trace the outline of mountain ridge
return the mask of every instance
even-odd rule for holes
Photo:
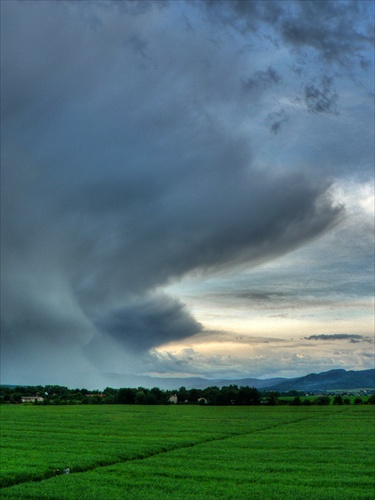
[[[173,390],[183,386],[187,389],[203,389],[212,386],[221,387],[231,385],[256,387],[259,390],[270,390],[284,392],[295,390],[310,392],[321,392],[340,389],[356,389],[360,388],[375,389],[375,369],[361,370],[357,371],[353,370],[338,369],[334,369],[326,372],[315,373],[311,373],[301,377],[291,378],[285,378],[279,377],[267,379],[250,378],[232,379],[208,379],[199,377],[177,378],[156,377],[113,374],[107,374],[117,385],[126,380],[126,384],[121,386],[133,387],[140,386],[149,388],[156,387],[166,390]]]
[[[313,393],[326,392],[332,390],[342,390],[367,389],[375,390],[375,369],[357,370],[334,369],[325,372],[311,373],[300,377],[290,378],[276,377],[267,379],[253,378],[227,379],[223,378],[211,379],[200,377],[177,377],[173,378],[163,377],[155,377],[147,375],[137,375],[113,373],[103,373],[101,383],[92,383],[95,376],[92,372],[72,372],[68,378],[52,380],[48,384],[72,387],[89,387],[93,390],[102,390],[106,387],[119,388],[131,388],[142,387],[151,389],[157,387],[163,390],[177,390],[181,387],[188,389],[203,389],[214,386],[220,387],[232,385],[254,387],[261,391],[268,391],[287,392],[295,390]],[[44,381],[36,381],[32,384],[0,384],[14,387],[26,385],[46,385]]]

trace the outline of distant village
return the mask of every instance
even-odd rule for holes
[[[0,404],[68,405],[81,404],[136,404],[151,405],[172,404],[227,405],[290,405],[294,406],[303,405],[322,405],[375,404],[375,389],[357,389],[341,391],[336,390],[319,393],[296,391],[281,392],[271,391],[260,391],[253,387],[239,387],[235,385],[224,386],[220,388],[216,386],[208,387],[204,389],[188,389],[181,387],[177,390],[165,390],[155,387],[150,389],[142,387],[134,388],[122,388],[116,389],[107,387],[104,391],[82,389],[70,389],[66,387],[54,385],[40,386],[4,386],[0,387]]]

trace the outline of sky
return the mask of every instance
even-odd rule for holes
[[[122,386],[135,375],[163,377],[246,378],[296,377],[334,369],[361,370],[374,368],[374,3],[369,1],[239,1],[235,0],[157,1],[1,1],[1,384],[55,384],[77,387],[104,388],[120,377]]]

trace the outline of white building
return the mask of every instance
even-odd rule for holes
[[[171,403],[176,404],[178,402],[178,398],[176,394],[174,394],[170,396],[169,401]]]
[[[22,396],[21,399],[22,402],[25,403],[38,401],[39,402],[43,402],[44,400],[44,398],[39,396]]]

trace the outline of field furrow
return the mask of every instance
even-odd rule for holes
[[[86,433],[76,434],[66,464],[71,467],[71,475],[55,476],[54,470],[45,469],[38,473],[35,467],[25,470],[29,457],[18,466],[18,473],[13,467],[13,475],[3,475],[4,485],[0,495],[5,498],[46,498],[67,499],[124,498],[124,490],[127,498],[218,498],[263,498],[280,498],[283,490],[291,498],[367,498],[373,488],[372,479],[374,471],[373,454],[374,439],[371,435],[375,416],[372,407],[320,408],[234,408],[162,407],[155,409],[144,407],[140,413],[149,422],[137,424],[132,407],[110,407],[102,411],[113,411],[116,416],[106,434],[101,431],[101,457],[93,439],[85,444]],[[11,473],[11,465],[20,450],[17,447],[7,465]],[[122,446],[111,451],[115,436]],[[87,418],[99,417],[101,410],[94,410],[94,415],[88,412]],[[138,438],[138,450],[135,446],[134,435]],[[44,450],[39,450],[39,459],[43,457]],[[89,456],[96,449],[95,455]]]

